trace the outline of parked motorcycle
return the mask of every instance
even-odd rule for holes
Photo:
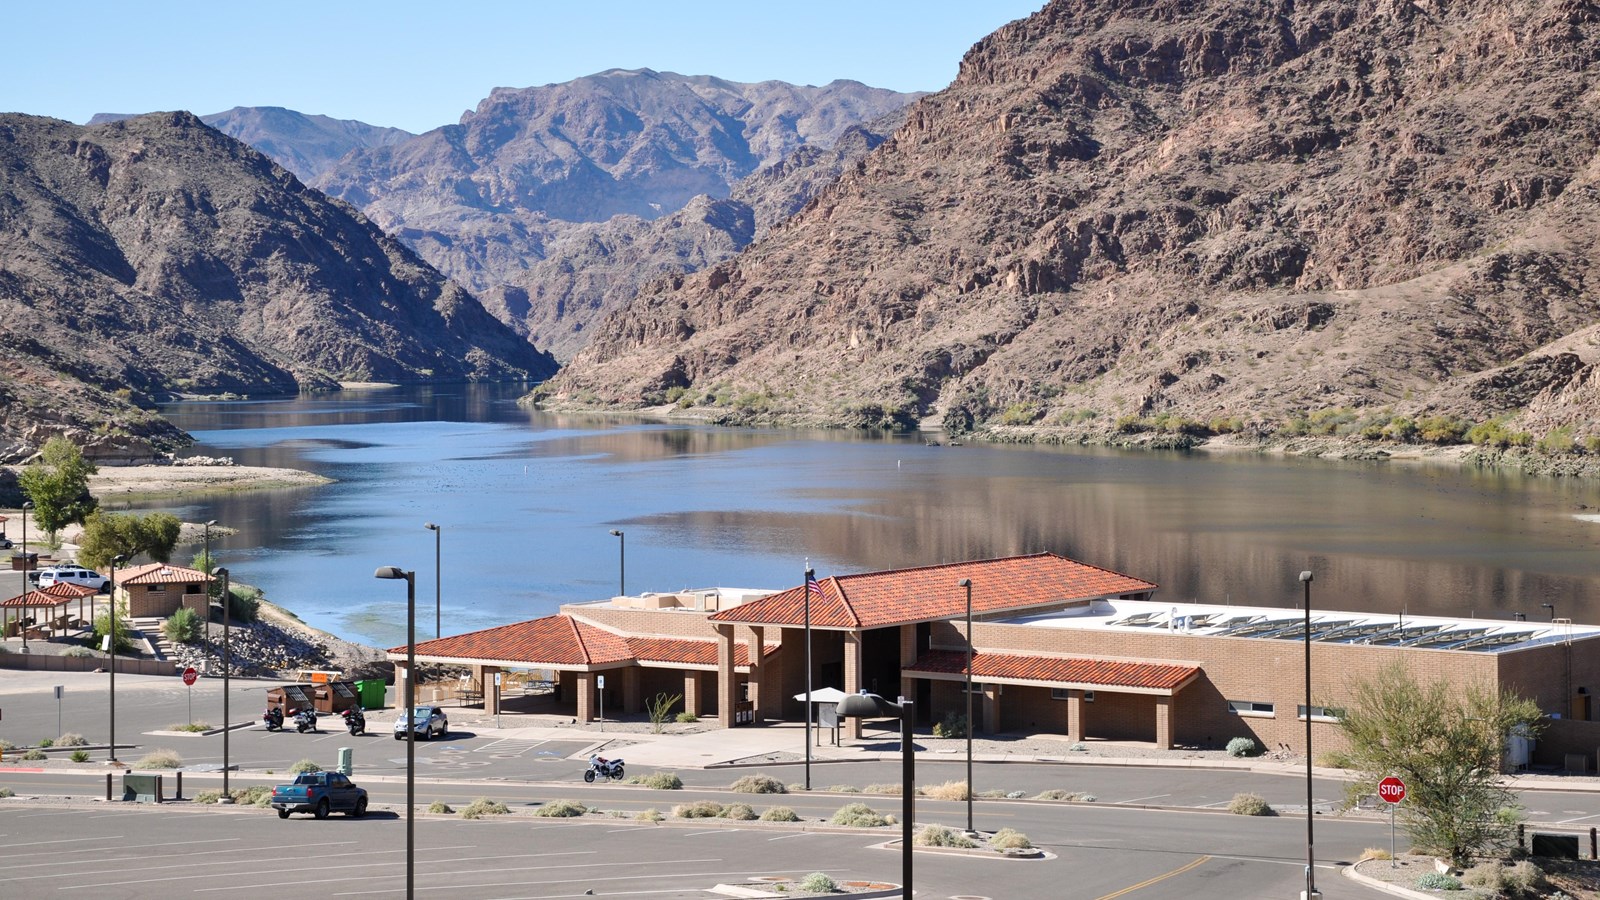
[[[589,759],[589,768],[585,770],[583,775],[585,782],[592,783],[598,778],[607,778],[621,781],[624,777],[624,762],[621,758],[610,760],[592,754]]]
[[[276,707],[270,707],[265,710],[262,719],[263,723],[268,731],[276,731],[282,729],[284,717],[282,711]]]
[[[342,712],[349,734],[353,736],[364,734],[365,730],[365,720],[363,711],[358,708],[351,708]]]
[[[317,733],[317,716],[313,709],[308,708],[302,709],[295,713],[294,722],[297,732],[302,733],[309,731],[313,733]]]

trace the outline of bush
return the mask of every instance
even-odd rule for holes
[[[863,803],[851,803],[841,808],[830,818],[830,823],[837,826],[864,827],[880,827],[890,824],[889,820],[885,817],[880,815]]]
[[[533,815],[543,817],[578,817],[587,813],[588,809],[584,804],[573,800],[557,800],[539,807],[533,811]]]
[[[48,759],[47,755],[40,748],[31,748],[21,755],[21,759],[25,761],[38,761]]]
[[[214,804],[220,801],[222,794],[221,789],[209,789],[198,792],[194,798],[194,802],[202,804]]]
[[[505,804],[485,797],[480,797],[460,811],[461,818],[470,819],[476,819],[488,815],[502,815],[509,814],[510,810]]]
[[[800,821],[800,817],[791,808],[783,806],[773,807],[761,814],[760,821],[779,822],[795,822]]]
[[[1324,751],[1316,757],[1316,765],[1327,768],[1335,768],[1343,769],[1351,767],[1351,761],[1347,752],[1340,750]]]
[[[962,833],[941,825],[930,825],[925,827],[914,836],[914,844],[918,846],[941,847],[968,849],[976,848],[977,844]]]
[[[88,751],[79,749],[72,752],[70,756],[71,761],[77,763],[81,763],[89,761],[90,755]]]
[[[175,644],[191,644],[200,638],[202,621],[193,611],[186,607],[180,607],[162,623],[162,633],[168,641]]]
[[[1259,795],[1252,793],[1238,793],[1229,801],[1228,810],[1231,814],[1250,816],[1265,816],[1272,815],[1273,811],[1269,804]]]
[[[182,757],[175,751],[170,749],[157,749],[143,757],[133,764],[133,769],[177,769],[183,765]]]
[[[1521,860],[1503,871],[1505,888],[1515,893],[1531,896],[1541,895],[1550,885],[1545,872],[1530,861]]]
[[[1031,424],[1039,418],[1040,411],[1034,404],[1025,402],[1018,402],[1009,405],[1000,415],[1000,424],[1011,426],[1022,426]]]
[[[898,783],[876,783],[867,785],[863,790],[864,793],[884,794],[894,796],[898,796],[902,794],[902,785]]]
[[[768,775],[759,773],[744,776],[736,780],[729,788],[734,792],[758,794],[783,794],[788,792],[785,784],[778,779]]]
[[[1236,737],[1229,740],[1226,746],[1226,751],[1229,756],[1236,757],[1254,756],[1258,751],[1258,746],[1254,740],[1246,737]]]
[[[945,738],[963,738],[967,736],[967,722],[964,714],[953,712],[946,714],[940,722],[934,725],[933,732],[936,737]]]
[[[676,721],[679,723],[694,723],[699,721],[698,716],[690,712],[683,711],[676,714]]]
[[[250,623],[256,621],[259,615],[259,610],[262,593],[257,589],[247,585],[230,585],[230,605],[229,614],[232,621],[239,623]]]
[[[81,658],[93,657],[95,654],[90,648],[82,646],[72,646],[64,650],[61,655],[64,657]]]
[[[289,771],[294,774],[300,774],[315,773],[323,771],[322,767],[310,759],[302,759],[291,766]]]
[[[211,730],[212,726],[206,722],[195,722],[191,723],[173,724],[168,726],[166,730],[172,731],[196,733],[200,733]]]
[[[55,739],[47,738],[39,740],[38,747],[45,749],[53,748]]]
[[[264,785],[254,785],[247,788],[232,790],[231,794],[237,804],[254,806],[260,808],[269,808],[271,804],[272,787]]]
[[[452,814],[456,811],[443,801],[433,801],[428,807],[427,812],[434,814]]]
[[[102,644],[104,637],[110,633],[111,625],[109,613],[103,612],[95,615],[92,636],[87,639],[85,646],[91,650],[98,649]],[[125,618],[119,614],[115,649],[118,654],[127,654],[133,650],[134,644],[128,636],[129,626]]]
[[[724,813],[724,808],[720,803],[708,800],[701,800],[674,806],[672,816],[680,818],[714,818],[719,817]]]
[[[16,749],[15,743],[7,739],[0,738],[0,751],[7,751]]]
[[[1382,861],[1392,859],[1390,851],[1379,848],[1373,848],[1369,847],[1364,849],[1358,861],[1373,860],[1378,860]]]
[[[1059,789],[1052,789],[1037,794],[1031,799],[1040,800],[1086,802],[1093,802],[1097,799],[1091,794],[1076,792],[1071,792]]]
[[[830,893],[839,891],[839,886],[832,878],[818,871],[805,876],[799,883],[800,889],[815,893]]]
[[[741,803],[736,803],[728,805],[724,810],[721,817],[733,820],[748,821],[757,819],[757,815],[751,806]]]
[[[641,821],[659,822],[663,820],[664,816],[656,808],[649,808],[637,814],[634,818]]]
[[[8,787],[0,787],[0,798],[10,798],[15,796],[14,790]]]
[[[76,733],[67,733],[58,737],[55,742],[55,745],[61,747],[79,747],[88,745],[88,741],[83,735]]]
[[[628,779],[628,783],[641,785],[651,789],[664,790],[675,790],[682,789],[683,783],[681,779],[675,772],[654,772],[643,776],[632,776]]]
[[[989,841],[990,845],[996,850],[1031,849],[1033,845],[1026,835],[1013,829],[1006,827],[999,830]]]
[[[1415,886],[1422,889],[1449,891],[1455,891],[1463,889],[1461,881],[1451,876],[1436,872],[1427,872],[1416,879]]]
[[[861,789],[851,785],[845,785],[842,784],[830,786],[824,790],[827,792],[840,793],[860,793]]]
[[[968,787],[966,781],[948,781],[940,784],[927,786],[919,790],[921,794],[935,800],[962,801],[968,799]]]

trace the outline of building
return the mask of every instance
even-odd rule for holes
[[[113,594],[131,618],[171,616],[180,606],[186,607],[203,618],[208,614],[207,598],[211,576],[198,570],[161,563],[150,563],[116,571]]]
[[[809,609],[813,685],[909,698],[922,725],[965,709],[967,592],[961,581],[971,582],[974,713],[978,731],[1059,734],[1064,740],[1133,740],[1164,746],[1218,747],[1235,737],[1251,737],[1267,748],[1302,748],[1309,714],[1317,747],[1340,746],[1336,723],[1353,684],[1397,660],[1422,679],[1496,687],[1534,698],[1554,719],[1540,746],[1543,761],[1574,747],[1592,755],[1600,737],[1590,698],[1600,681],[1599,629],[1559,620],[1540,623],[1312,611],[1309,646],[1302,611],[1156,601],[1154,583],[1048,553],[825,578],[809,593],[804,585],[777,592],[713,589],[565,605],[557,616],[417,644],[419,661],[471,666],[480,685],[502,667],[555,671],[560,697],[585,721],[601,706],[634,714],[655,693],[683,694],[685,708],[699,716],[715,715],[724,726],[777,719],[803,720],[806,624]],[[1305,656],[1313,669],[1312,708],[1305,709]],[[849,736],[860,737],[860,720],[848,720]],[[491,688],[485,695],[486,709],[499,703]],[[405,660],[402,646],[390,651],[391,659]]]

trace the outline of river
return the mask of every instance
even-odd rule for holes
[[[419,640],[435,633],[435,536],[423,523],[439,524],[439,613],[445,635],[553,613],[560,603],[608,598],[625,578],[628,593],[712,586],[779,588],[800,584],[807,557],[821,576],[1048,550],[1157,582],[1157,598],[1288,607],[1300,602],[1299,571],[1315,572],[1313,603],[1321,608],[1543,619],[1553,614],[1600,622],[1600,484],[1414,463],[1346,463],[1241,453],[1213,454],[998,445],[927,446],[916,436],[709,427],[542,413],[517,407],[511,386],[460,385],[354,391],[272,400],[176,403],[162,412],[200,441],[196,454],[233,456],[239,463],[303,468],[337,479],[329,486],[217,495],[181,505],[148,501],[133,508],[171,510],[188,521],[216,520],[237,533],[213,540],[218,561],[311,624],[356,640],[391,646],[404,642],[404,584],[372,578],[378,565],[415,570]]]

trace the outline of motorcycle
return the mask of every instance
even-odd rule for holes
[[[610,760],[592,754],[589,759],[589,767],[582,775],[586,783],[593,783],[597,778],[607,778],[621,781],[624,777],[624,762],[621,758]]]
[[[309,708],[300,710],[294,714],[294,723],[298,733],[305,733],[307,730],[313,733],[317,733],[317,718],[314,710]]]
[[[365,730],[365,720],[363,712],[358,708],[346,709],[342,714],[349,734],[353,736],[364,734]]]
[[[263,723],[268,731],[276,731],[283,728],[283,714],[281,710],[275,707],[270,707],[265,710],[262,719]]]

